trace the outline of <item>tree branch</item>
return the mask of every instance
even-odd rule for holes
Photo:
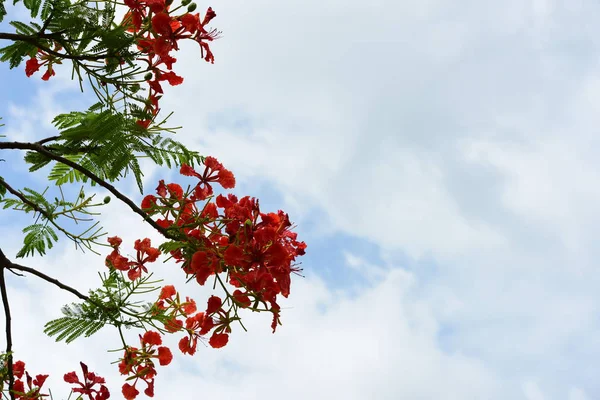
[[[83,294],[77,290],[41,272],[29,267],[24,266],[19,264],[13,263],[9,261],[9,266],[5,268],[12,270],[16,270],[24,272],[30,273],[46,281],[51,283],[60,288],[73,294],[82,300],[90,302],[96,305],[89,297]]]
[[[133,211],[140,216],[149,224],[167,238],[177,240],[178,237],[159,225],[146,213],[131,200],[120,192],[112,185],[99,177],[87,169],[76,163],[58,155],[50,151],[45,147],[37,143],[15,142],[0,142],[0,149],[12,149],[29,150],[34,151],[46,156],[51,159],[68,166],[80,172],[94,182],[103,187],[128,206]]]
[[[49,214],[49,213],[34,202],[31,201],[25,196],[20,192],[13,188],[0,176],[0,186],[2,186],[9,192],[19,199],[25,204],[31,207],[35,211],[39,213],[57,229],[70,239],[74,241],[77,246],[77,241],[83,242],[83,240],[74,234],[71,233],[54,221],[54,215]]]
[[[86,295],[80,292],[76,289],[63,283],[58,280],[47,275],[33,268],[14,263],[8,260],[0,248],[0,269],[6,269],[12,272],[16,270],[29,273],[38,277],[60,288],[73,294],[80,299],[94,305],[107,311],[114,311],[102,304],[97,302]],[[2,285],[3,279],[3,275],[0,274],[0,286]]]
[[[4,273],[11,263],[5,256],[0,248],[0,288],[6,323],[5,321],[6,343],[7,367],[9,382],[8,389],[11,400],[16,399],[13,391],[14,381],[12,347],[12,332],[11,319],[10,306],[8,298]]]
[[[4,179],[0,177],[0,186],[2,186],[10,193],[21,200],[25,204],[29,206],[35,211],[39,213],[45,217],[48,221],[52,221],[51,217],[45,210],[40,207],[35,203],[30,201],[20,192],[11,187]]]

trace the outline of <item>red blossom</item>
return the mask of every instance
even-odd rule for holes
[[[211,296],[208,300],[208,306],[207,304],[206,315],[210,315],[216,312],[221,309],[222,304],[222,300],[219,297],[215,296]]]
[[[181,320],[174,318],[170,318],[172,319],[167,320],[164,325],[166,330],[172,333],[177,332],[181,330],[183,326],[183,322]]]
[[[146,195],[142,201],[141,206],[141,208],[144,210],[150,209],[151,207],[156,206],[156,197],[153,195],[147,195],[147,197]]]
[[[190,315],[196,312],[197,308],[196,304],[194,300],[186,297],[186,303],[183,304],[182,307],[183,310],[186,315]]]
[[[162,344],[162,339],[159,333],[154,331],[146,331],[141,340],[144,344],[154,345],[158,345]]]
[[[13,363],[13,372],[14,376],[20,379],[23,375],[25,371],[25,363],[22,361],[15,361],[17,362]]]
[[[169,35],[173,32],[170,24],[171,18],[166,12],[160,12],[152,17],[152,27],[155,32],[160,35]]]
[[[112,247],[118,247],[121,245],[122,241],[122,239],[116,236],[112,237],[109,237],[107,240]]]
[[[175,287],[172,285],[168,285],[163,287],[159,296],[160,299],[165,299],[173,297],[177,292],[176,291]]]
[[[37,59],[38,58],[33,57],[26,61],[26,66],[25,70],[26,72],[26,76],[29,77],[39,70],[41,66]]]
[[[80,393],[83,395],[87,395],[90,400],[105,400],[109,398],[110,394],[107,387],[104,385],[105,379],[92,372],[89,372],[87,365],[80,361],[80,363],[83,373],[84,382],[81,383],[75,371],[68,373],[64,375],[64,381],[68,383],[75,384],[81,386],[71,389],[75,393]],[[97,388],[95,388],[96,385],[101,385]]]
[[[122,393],[125,399],[128,400],[132,400],[136,398],[139,393],[135,386],[128,384],[130,383],[124,383],[122,387]]]
[[[227,333],[216,333],[216,331],[215,331],[209,340],[209,344],[214,348],[220,348],[225,346],[228,342],[229,337]]]
[[[166,346],[162,346],[157,349],[158,351],[158,357],[160,365],[164,366],[169,365],[172,360],[173,356],[169,348],[165,347]]]

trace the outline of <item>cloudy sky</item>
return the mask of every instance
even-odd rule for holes
[[[197,46],[183,46],[175,70],[185,77],[185,84],[169,90],[161,105],[176,112],[171,122],[184,126],[177,138],[203,154],[216,156],[237,175],[237,194],[258,196],[264,209],[288,211],[309,251],[302,263],[306,277],[295,279],[279,331],[272,336],[267,316],[247,315],[248,333],[236,331],[225,349],[202,348],[194,358],[178,356],[173,365],[158,372],[157,399],[215,396],[226,399],[463,399],[600,400],[600,319],[598,224],[600,220],[600,137],[598,133],[600,98],[600,4],[590,0],[507,0],[503,1],[393,0],[292,0],[283,2],[235,0],[210,4],[219,14],[213,25],[225,33],[214,45],[215,65],[200,61]],[[51,373],[54,394],[65,394],[60,378],[81,360],[110,380],[116,399],[122,382],[105,349],[119,347],[115,332],[107,327],[96,336],[67,345],[56,344],[41,333],[44,322],[59,316],[59,306],[75,299],[30,277],[10,279],[10,294],[15,316],[15,352],[37,372]],[[0,64],[0,114],[8,140],[30,140],[54,134],[50,121],[56,113],[86,107],[66,72],[46,83]],[[84,289],[98,285],[97,272],[103,270],[103,257],[79,253],[65,240],[45,258],[31,258],[22,262]],[[102,211],[105,229],[130,241],[147,236],[158,242],[159,237],[116,201]],[[1,248],[12,258],[20,244],[19,227],[29,221],[19,214],[0,213]],[[7,179],[43,189],[45,175],[25,176],[18,155],[3,153],[0,173]],[[185,288],[175,265],[156,264],[156,273],[199,299],[206,294],[194,287]],[[178,179],[172,172],[146,165],[147,192],[151,191],[158,179]],[[121,183],[122,191],[139,200],[133,181]]]

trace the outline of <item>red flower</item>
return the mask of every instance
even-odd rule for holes
[[[170,24],[171,22],[171,18],[168,14],[164,12],[160,12],[155,15],[152,19],[152,27],[155,32],[160,35],[172,35],[172,29]]]
[[[116,236],[112,237],[109,237],[107,240],[112,247],[118,247],[121,245],[122,241],[122,239]]]
[[[164,325],[166,330],[173,333],[173,332],[177,332],[181,330],[184,323],[180,320],[175,318],[170,318],[172,319],[167,320]]]
[[[209,340],[209,344],[214,348],[221,348],[225,346],[228,342],[228,337],[229,337],[227,333],[216,333],[216,331],[215,331]]]
[[[245,308],[250,306],[251,302],[250,298],[245,294],[238,289],[236,289],[233,293],[233,299],[240,304],[241,307]]]
[[[208,24],[212,19],[216,17],[217,14],[213,11],[212,7],[209,7],[206,12],[205,17],[202,22],[202,26],[204,26]]]
[[[218,176],[218,180],[222,187],[226,189],[231,189],[235,187],[235,182],[236,184],[235,178],[232,172],[226,169],[223,169],[219,171]]]
[[[20,379],[23,375],[25,370],[25,363],[22,361],[15,361],[17,362],[13,363],[13,375]]]
[[[211,202],[210,202],[205,205],[205,206],[201,213],[201,217],[206,218],[210,219],[208,220],[213,220],[217,219],[218,215],[218,211],[215,203]]]
[[[194,14],[187,13],[183,15],[180,18],[181,23],[185,30],[191,33],[193,33],[197,31],[200,27],[199,15],[198,13]]]
[[[166,5],[165,0],[146,0],[146,4],[150,9],[151,11],[155,13],[159,13],[164,10],[166,9]]]
[[[216,312],[221,309],[222,304],[222,300],[219,297],[215,296],[211,296],[208,300],[208,306],[207,304],[206,315],[210,315]]]
[[[75,371],[73,371],[64,375],[64,381],[68,383],[79,383],[79,379]]]
[[[13,388],[14,392],[19,393],[23,393],[25,392],[24,383],[20,380],[16,380],[14,383]]]
[[[149,119],[145,119],[147,120],[140,120],[136,121],[136,124],[141,127],[145,129],[147,129],[152,121]]]
[[[164,73],[163,72],[160,76],[160,81],[167,80],[171,86],[175,86],[180,84],[184,82],[182,77],[177,75],[174,72],[171,71]]]
[[[146,331],[142,338],[142,343],[152,345],[158,345],[162,344],[162,339],[159,333],[158,333],[154,331]]]
[[[148,381],[147,382],[147,387],[144,391],[145,394],[149,397],[153,397],[154,395],[154,380],[150,380]]]
[[[185,176],[195,176],[199,178],[201,178],[201,175],[196,172],[192,167],[184,163],[181,167],[180,170],[180,174],[184,175]]]
[[[196,351],[197,341],[195,338],[191,340],[190,341],[190,337],[186,336],[179,341],[178,346],[180,350],[183,354],[188,354],[193,355]]]
[[[89,372],[87,365],[82,362],[80,362],[83,371],[84,383],[80,382],[79,379],[74,371],[64,375],[64,381],[73,384],[77,384],[81,387],[71,389],[75,393],[80,393],[84,395],[87,395],[90,400],[105,400],[109,398],[110,394],[107,388],[104,384],[106,380],[92,372]],[[93,388],[97,384],[101,386],[97,389]]]
[[[190,315],[196,312],[197,308],[196,304],[194,300],[187,297],[186,298],[186,303],[183,304],[182,307],[183,310],[186,315]]]
[[[168,285],[163,287],[159,296],[159,299],[165,299],[173,297],[176,293],[176,290],[173,285]]]
[[[166,185],[171,197],[174,197],[178,199],[182,199],[183,197],[183,191],[182,187],[178,184],[174,183],[171,183]]]
[[[199,284],[203,286],[209,276],[216,272],[220,266],[218,265],[219,261],[214,254],[203,251],[198,251],[193,254],[190,265],[191,270],[196,274],[196,279]]]
[[[144,210],[150,209],[152,207],[156,205],[156,197],[153,195],[147,195],[147,197],[146,195],[142,201],[141,206],[141,208]]]
[[[42,77],[42,80],[46,81],[49,80],[50,77],[55,75],[55,71],[53,69],[51,64],[49,64],[48,67],[47,71],[45,73]]]
[[[27,59],[25,71],[26,71],[26,76],[29,77],[39,70],[41,66],[38,61],[37,58],[33,57],[28,60]]]
[[[173,356],[171,352],[170,349],[164,346],[162,346],[158,348],[158,357],[160,365],[164,366],[169,365],[173,358]]]
[[[129,270],[130,263],[128,259],[124,257],[119,254],[117,248],[106,257],[106,266],[114,268],[118,270],[125,271]]]
[[[160,226],[163,228],[167,228],[171,226],[172,225],[174,221],[169,219],[157,219],[155,222]]]
[[[234,245],[230,245],[224,253],[224,259],[226,264],[230,266],[237,266],[235,267],[243,266],[247,266],[248,262],[247,257],[243,250],[239,247]]]
[[[139,392],[135,387],[135,386],[128,384],[130,383],[124,383],[122,387],[122,393],[123,395],[126,400],[132,400],[136,398],[139,393]]]

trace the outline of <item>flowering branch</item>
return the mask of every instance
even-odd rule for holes
[[[94,182],[103,187],[128,206],[132,210],[139,215],[149,224],[167,238],[176,240],[178,237],[159,225],[154,221],[131,200],[120,192],[112,185],[99,177],[84,167],[76,163],[58,155],[50,151],[45,147],[37,143],[19,142],[0,142],[0,149],[12,149],[29,150],[34,151],[46,156],[51,159],[68,166],[80,172]]]

